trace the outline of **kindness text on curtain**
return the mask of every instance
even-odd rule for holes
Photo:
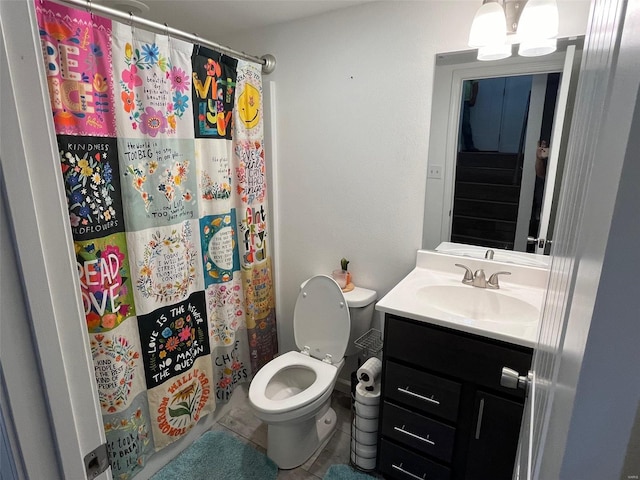
[[[208,49],[113,22],[89,13],[38,0],[36,4],[41,41],[85,312],[111,463],[115,478],[129,478],[142,468],[147,457],[185,434],[199,419],[227,400],[236,385],[246,381],[276,353],[277,346],[267,222],[266,168],[263,140],[262,78],[259,65],[238,61]]]

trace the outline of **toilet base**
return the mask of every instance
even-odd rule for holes
[[[273,460],[280,469],[292,469],[298,467],[308,460],[336,428],[337,420],[336,412],[331,408],[329,400],[317,415],[296,423],[268,424],[267,456]]]

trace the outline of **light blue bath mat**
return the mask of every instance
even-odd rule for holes
[[[329,467],[329,468],[323,478],[323,480],[371,480],[377,478],[372,476],[358,471],[348,465],[333,465]]]
[[[151,478],[151,480],[177,480],[181,479],[198,480],[276,480],[278,469],[274,462],[251,446],[244,443],[228,433],[221,431],[209,431],[188,447],[177,457]]]

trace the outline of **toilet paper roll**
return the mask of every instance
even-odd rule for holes
[[[362,458],[357,456],[355,451],[352,450],[351,455],[351,459],[354,464],[364,470],[371,470],[375,469],[376,465],[376,458]]]
[[[357,457],[366,458],[375,458],[377,453],[377,445],[364,445],[357,442],[352,438],[351,443],[351,450],[355,452]]]
[[[352,439],[359,443],[363,445],[377,445],[377,431],[373,432],[364,432],[355,427],[355,419],[352,423],[351,431]]]
[[[376,382],[381,374],[382,368],[382,364],[380,360],[376,357],[372,357],[365,362],[357,371],[357,377],[360,383],[364,384],[366,386],[373,386]]]
[[[355,391],[355,400],[360,403],[366,405],[378,405],[380,401],[380,386],[379,382],[374,385],[372,390],[368,390],[362,383],[357,383]]]
[[[356,415],[365,418],[377,418],[379,413],[379,405],[369,405],[361,403],[356,400],[354,403],[354,407]]]
[[[376,432],[378,428],[378,418],[364,418],[356,415],[354,418],[356,428],[364,432]]]

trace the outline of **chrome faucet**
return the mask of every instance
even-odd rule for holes
[[[462,264],[456,264],[454,265],[465,269],[465,273],[463,278],[462,283],[474,286],[479,288],[500,289],[498,279],[499,275],[510,275],[512,272],[501,271],[493,273],[487,281],[484,269],[479,269],[474,272],[468,267]]]

